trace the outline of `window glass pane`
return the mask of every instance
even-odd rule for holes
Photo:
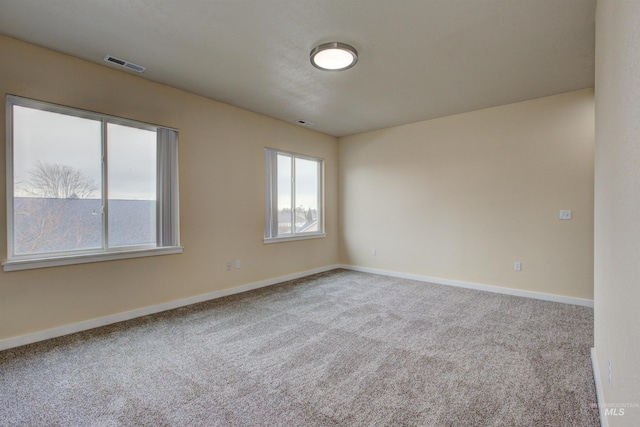
[[[93,120],[19,106],[13,106],[13,168],[14,196],[13,203],[14,239],[13,244],[15,255],[99,248],[102,248],[101,181],[101,122]]]
[[[156,132],[109,123],[107,127],[108,143],[108,200],[109,212],[108,243],[109,247],[156,244],[156,200],[157,196],[156,187],[156,155],[157,151]]]
[[[296,205],[295,212],[295,233],[310,232],[316,232],[319,230],[318,225],[318,162],[300,158],[295,158],[295,201]]]
[[[291,157],[279,154],[277,157],[277,189],[278,231],[278,235],[291,233],[292,229],[292,214],[291,210],[292,196],[292,174],[291,176],[292,161]]]

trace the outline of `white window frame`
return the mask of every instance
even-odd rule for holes
[[[6,180],[7,190],[7,258],[2,264],[5,271],[11,271],[132,258],[182,253],[184,248],[180,244],[179,221],[178,166],[178,131],[175,129],[79,109],[11,95],[6,95],[7,154]],[[30,108],[100,121],[102,125],[102,198],[103,202],[102,235],[102,248],[28,254],[14,254],[14,217],[13,128],[13,106]],[[156,244],[117,247],[108,247],[108,214],[106,140],[106,127],[108,123],[155,131],[157,132],[156,203]]]
[[[264,214],[264,243],[273,243],[326,237],[324,223],[324,159],[307,155],[299,154],[271,148],[265,148],[264,153],[265,157],[264,170],[265,197]],[[298,158],[318,162],[318,231],[308,232],[295,232],[295,227],[293,223],[293,219],[295,203],[295,159]],[[277,199],[278,195],[277,186],[278,169],[277,162],[278,155],[291,157],[291,173],[292,181],[291,185],[292,203],[292,228],[291,232],[283,235],[278,235],[278,212]]]

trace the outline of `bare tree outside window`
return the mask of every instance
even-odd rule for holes
[[[100,242],[101,217],[97,215],[101,210],[100,200],[92,200],[92,211],[86,211],[89,205],[73,203],[72,200],[91,198],[99,188],[97,183],[72,166],[38,161],[29,172],[29,178],[22,189],[29,197],[17,198],[14,202],[15,237],[16,253],[33,253],[75,249],[98,246]]]
[[[29,173],[28,187],[24,191],[34,197],[71,199],[84,198],[90,198],[98,190],[98,186],[95,181],[85,175],[79,170],[70,166],[56,163],[50,163],[38,161],[33,169]]]

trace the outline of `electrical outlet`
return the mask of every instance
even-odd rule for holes
[[[372,248],[371,250],[371,254],[372,256],[376,256],[377,253],[376,248]]]
[[[225,267],[226,265],[226,270],[229,271],[231,270],[232,264],[231,262],[226,262]]]
[[[236,260],[235,268],[238,269],[242,268],[241,267],[241,262],[240,260]]]
[[[570,210],[560,210],[559,219],[564,220],[571,220],[572,216],[572,211]]]
[[[514,263],[514,270],[517,271],[521,271],[521,262],[517,261],[515,262]]]

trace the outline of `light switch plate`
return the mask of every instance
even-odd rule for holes
[[[570,220],[572,217],[572,211],[570,210],[560,210],[559,219],[564,220]]]

